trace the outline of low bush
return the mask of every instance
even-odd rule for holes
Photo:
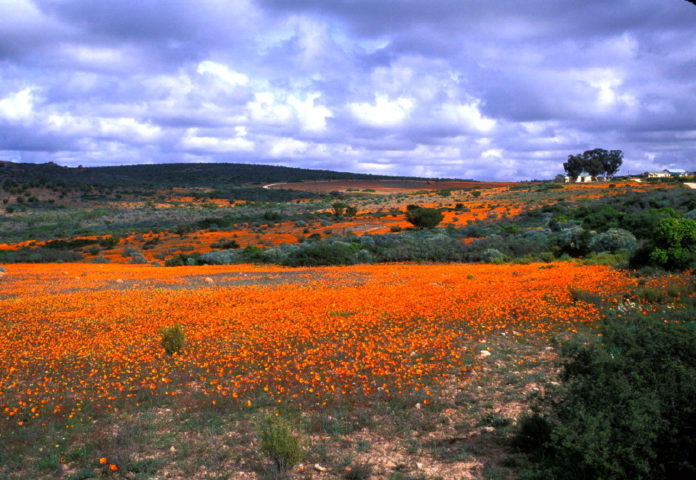
[[[0,251],[0,263],[55,263],[74,262],[82,260],[83,256],[79,253],[60,249],[55,249],[39,247],[40,248],[23,248],[16,250],[8,250]]]
[[[333,265],[348,265],[357,263],[357,251],[361,248],[348,243],[337,241],[304,243],[300,246],[289,253],[286,258],[282,259],[281,264],[289,266],[310,266]]]
[[[696,478],[696,358],[693,354],[696,350],[696,311],[691,298],[678,312],[668,307],[649,314],[636,310],[610,312],[602,327],[600,340],[569,343],[563,347],[563,355],[566,359],[561,376],[562,384],[537,413],[522,418],[514,444],[520,449],[528,453],[536,466],[525,473],[525,478],[588,479],[654,479],[658,480]]]
[[[418,208],[407,210],[407,220],[417,228],[426,228],[431,229],[438,225],[444,218],[442,213],[438,209],[428,208]]]
[[[167,354],[170,355],[178,354],[183,349],[185,342],[185,334],[181,324],[176,324],[168,327],[162,328],[160,332],[161,336],[161,344]]]
[[[633,253],[637,248],[637,241],[635,236],[630,232],[626,230],[618,228],[611,228],[606,231],[595,236],[591,241],[589,245],[589,249],[595,252],[602,252],[615,253],[620,250],[623,250],[629,253]]]
[[[297,465],[304,457],[304,453],[300,437],[294,430],[289,421],[280,416],[266,415],[259,423],[257,429],[257,434],[260,448],[263,454],[267,456],[273,463],[273,478],[278,479],[286,478],[293,467]]]
[[[369,248],[377,261],[387,262],[398,261],[418,261],[451,262],[462,261],[464,257],[465,246],[458,240],[441,231],[417,231],[403,233],[399,235],[389,235],[373,236],[373,246]]]
[[[653,239],[654,247],[649,254],[649,258],[652,263],[669,270],[683,270],[691,267],[696,264],[696,220],[684,218],[665,218],[659,222],[654,233]]]

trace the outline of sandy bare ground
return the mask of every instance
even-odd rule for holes
[[[692,189],[696,189],[696,183],[684,183],[684,185]]]

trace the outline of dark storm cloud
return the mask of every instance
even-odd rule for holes
[[[401,174],[471,177],[486,179],[543,178],[557,172],[568,154],[596,147],[624,149],[627,172],[676,166],[696,170],[696,8],[684,0],[542,0],[485,2],[476,0],[198,0],[123,0],[115,3],[84,0],[0,0],[0,157],[18,161],[56,161],[67,165],[153,162],[240,161]]]

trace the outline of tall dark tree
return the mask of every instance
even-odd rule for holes
[[[563,164],[564,168],[570,177],[576,177],[585,171],[595,179],[600,175],[611,176],[617,172],[623,161],[623,154],[621,150],[613,150],[609,151],[602,149],[592,149],[576,155],[569,155],[568,161]]]
[[[594,149],[583,152],[582,157],[583,159],[584,169],[592,178],[594,181],[600,175],[604,172],[604,168],[603,159],[606,153],[606,150],[600,149]]]
[[[610,150],[602,157],[602,161],[604,168],[604,172],[607,177],[610,177],[616,174],[623,162],[623,152],[620,150]]]
[[[584,161],[581,155],[568,155],[568,161],[563,164],[565,170],[569,177],[573,180],[579,176],[582,172],[584,168]]]

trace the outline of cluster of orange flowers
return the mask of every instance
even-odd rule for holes
[[[568,286],[602,294],[621,291],[634,281],[606,267],[582,267],[571,264],[491,265],[369,265],[296,270],[252,265],[163,268],[134,265],[52,264],[48,265],[11,265],[2,280],[0,346],[0,415],[13,423],[41,420],[43,415],[80,416],[88,409],[111,409],[125,401],[137,402],[151,395],[179,395],[192,393],[237,399],[243,404],[261,395],[269,399],[296,398],[321,403],[348,395],[356,397],[418,391],[427,394],[430,387],[476,367],[481,341],[492,332],[508,331],[522,336],[576,328],[578,323],[595,322],[599,316],[594,306],[571,301]],[[167,358],[161,345],[160,328],[181,323],[188,341],[180,354]]]

